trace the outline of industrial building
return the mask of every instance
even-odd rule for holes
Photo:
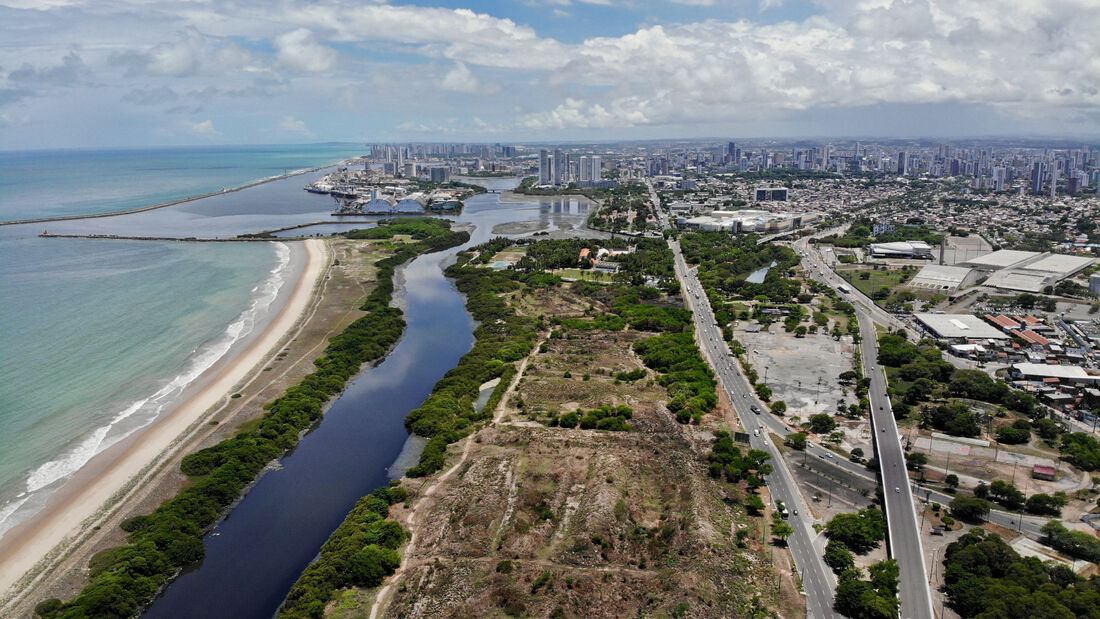
[[[817,213],[776,213],[759,210],[716,211],[709,214],[686,219],[682,218],[676,221],[683,227],[710,231],[772,233],[796,229],[817,221],[821,215]]]
[[[920,290],[927,290],[951,294],[962,288],[976,284],[980,276],[979,272],[970,268],[932,264],[923,267],[919,273],[907,284],[909,288]]]
[[[1022,378],[1039,380],[1054,379],[1065,382],[1093,384],[1100,382],[1100,376],[1089,374],[1083,367],[1071,365],[1059,365],[1039,363],[1017,363],[1012,366],[1013,372]]]
[[[916,313],[913,317],[937,338],[955,342],[981,340],[1009,340],[1010,336],[974,315],[970,314],[944,314]]]
[[[1027,260],[1012,267],[1003,269],[992,274],[985,283],[986,286],[1025,292],[1038,292],[1083,270],[1095,262],[1093,258],[1060,254],[1037,254],[1036,258]]]
[[[871,243],[870,248],[871,256],[881,258],[909,258],[932,259],[932,247],[923,241],[901,241],[899,242],[877,243]]]

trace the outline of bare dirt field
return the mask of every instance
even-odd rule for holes
[[[616,380],[616,373],[644,368],[631,349],[633,343],[653,333],[572,330],[560,338],[543,337],[494,415],[495,422],[451,449],[451,461],[439,480],[404,480],[410,498],[392,514],[417,536],[406,552],[405,565],[373,602],[377,591],[350,591],[329,607],[333,616],[452,617],[538,616],[542,617],[655,616],[727,617],[777,613],[785,617],[804,617],[804,603],[794,584],[785,550],[765,543],[764,518],[749,516],[742,503],[746,488],[709,478],[706,457],[714,435],[706,423],[719,424],[722,416],[710,414],[702,427],[678,424],[664,406],[668,395],[651,370],[635,381]],[[567,317],[603,309],[598,302],[557,288],[510,296],[510,301],[522,314]],[[552,416],[606,404],[631,406],[630,431],[586,430],[545,425]]]

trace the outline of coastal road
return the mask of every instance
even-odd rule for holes
[[[725,390],[746,431],[750,433],[750,447],[770,453],[773,473],[765,478],[774,499],[783,501],[792,512],[790,519],[794,534],[787,540],[807,598],[807,616],[814,619],[837,617],[832,607],[835,578],[823,562],[822,551],[813,543],[820,537],[813,529],[810,514],[797,485],[778,449],[767,439],[770,432],[784,437],[788,432],[781,422],[769,413],[755,413],[750,407],[762,409],[753,389],[735,363],[723,338],[705,295],[693,269],[689,269],[683,259],[678,243],[670,240],[669,245],[675,255],[676,272],[682,287],[684,296],[693,312],[702,352],[715,371],[720,387]]]

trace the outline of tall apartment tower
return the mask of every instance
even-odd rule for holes
[[[898,154],[897,165],[897,175],[905,175],[907,171],[908,157],[907,153],[903,151]]]
[[[552,178],[552,184],[557,185],[565,184],[569,181],[568,160],[565,154],[559,149],[555,149],[553,155]]]
[[[1045,171],[1045,167],[1044,163],[1040,161],[1033,162],[1032,177],[1032,192],[1037,195],[1041,195],[1042,189],[1043,178]]]
[[[545,149],[541,149],[539,155],[539,185],[548,185],[552,183],[553,176],[552,169],[552,161],[547,150]]]

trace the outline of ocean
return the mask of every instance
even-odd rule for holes
[[[290,249],[283,243],[190,243],[38,238],[43,224],[0,228],[0,535],[33,514],[58,487],[93,456],[157,417],[201,373],[266,317],[289,275]],[[0,220],[107,212],[130,209],[245,184],[296,169],[318,167],[362,152],[353,145],[325,145],[99,151],[0,152]],[[58,223],[56,227],[74,232],[114,232],[174,236],[230,235],[255,230],[266,219],[244,196],[251,190],[138,214]],[[257,196],[272,191],[268,186],[283,183],[283,199],[267,206],[296,224],[320,219],[329,204],[303,191],[287,191],[305,183],[303,176],[258,187]]]
[[[364,152],[365,148],[343,143],[328,144],[157,148],[140,149],[0,151],[0,221],[5,221],[123,211],[215,192],[295,171],[323,166]]]

